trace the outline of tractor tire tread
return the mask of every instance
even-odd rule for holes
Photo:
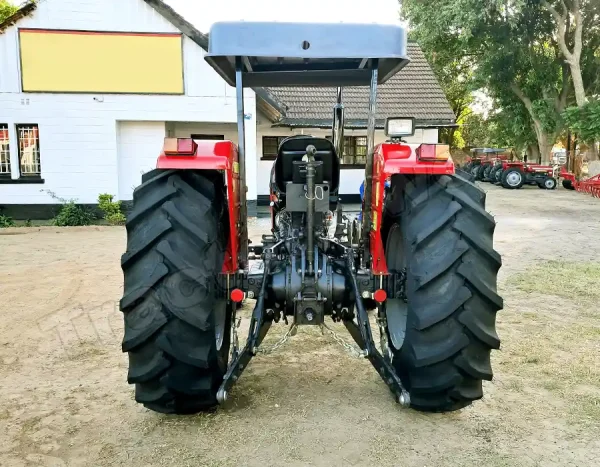
[[[496,290],[497,274],[501,264],[501,257],[493,248],[494,217],[485,211],[485,193],[475,185],[458,175],[432,176],[415,176],[395,175],[391,184],[398,183],[401,202],[406,208],[387,223],[401,223],[406,254],[408,311],[406,333],[403,345],[399,350],[394,349],[392,362],[411,396],[411,404],[416,410],[441,412],[457,410],[482,397],[481,381],[492,379],[490,359],[491,350],[499,348],[500,342],[495,327],[496,314],[504,305]]]
[[[162,413],[187,414],[210,409],[216,405],[216,392],[222,380],[224,369],[218,362],[213,320],[211,313],[214,308],[216,279],[224,259],[225,247],[221,229],[224,195],[216,190],[215,179],[202,172],[165,170],[155,170],[144,175],[142,185],[135,190],[133,208],[126,224],[128,236],[127,251],[121,259],[125,279],[124,294],[120,304],[124,314],[125,330],[122,349],[129,354],[128,382],[135,384],[135,400],[152,410]]]

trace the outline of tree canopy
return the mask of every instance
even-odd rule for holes
[[[458,122],[464,123],[474,118],[462,118],[469,110],[473,90],[482,90],[492,99],[491,111],[485,123],[489,135],[487,141],[523,148],[527,145],[534,144],[544,159],[548,160],[552,146],[567,124],[580,117],[589,115],[590,111],[563,113],[569,104],[576,104],[573,74],[573,64],[579,49],[580,57],[581,82],[584,89],[597,91],[600,86],[598,45],[600,45],[600,9],[598,0],[547,1],[543,0],[403,0],[401,14],[409,22],[412,36],[417,39],[429,59],[452,106],[457,112]],[[559,25],[556,8],[560,9],[563,26]],[[462,136],[465,143],[469,145],[469,137]]]
[[[17,11],[18,7],[17,7],[10,3],[6,0],[0,0],[0,22],[4,21],[7,18]]]

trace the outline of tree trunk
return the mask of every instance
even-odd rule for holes
[[[552,148],[555,139],[555,135],[545,132],[542,124],[539,120],[534,118],[533,121],[535,131],[538,144],[538,150],[539,152],[537,156],[538,163],[549,163]]]
[[[583,107],[587,101],[582,76],[581,68],[579,62],[575,63],[570,63],[571,73],[572,78],[573,82],[576,101],[578,107]]]
[[[600,159],[597,144],[596,142],[592,142],[589,147],[589,151],[588,160],[592,161],[596,161]]]
[[[540,163],[540,153],[538,145],[534,144],[533,144],[529,146],[527,151],[528,155],[528,162],[535,163]]]

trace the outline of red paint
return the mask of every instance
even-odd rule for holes
[[[371,208],[373,224],[370,231],[370,249],[372,260],[372,268],[373,274],[380,275],[388,274],[387,264],[385,260],[384,247],[381,236],[381,227],[383,211],[383,202],[385,181],[394,174],[437,175],[450,175],[455,173],[454,164],[451,158],[440,161],[424,161],[418,159],[416,153],[409,145],[398,143],[382,143],[375,148],[373,172]]]
[[[244,298],[244,292],[240,289],[235,289],[231,290],[230,296],[232,301],[237,303],[241,302]]]
[[[387,298],[387,294],[384,289],[379,289],[374,292],[373,297],[376,302],[380,303],[384,302]]]
[[[551,166],[536,164],[531,164],[520,161],[505,161],[502,166],[503,170],[507,170],[509,168],[518,168],[524,172],[546,172],[549,176],[553,176],[553,172],[554,168]]]
[[[157,164],[157,169],[202,170],[223,170],[225,175],[225,181],[227,188],[227,192],[229,216],[229,240],[222,269],[222,273],[234,273],[238,271],[239,236],[238,238],[239,208],[240,204],[239,199],[240,180],[238,162],[238,153],[237,146],[230,141],[213,141],[195,140],[195,151],[192,155],[176,156],[168,155],[162,152],[158,159]]]

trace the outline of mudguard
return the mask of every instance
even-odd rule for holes
[[[216,170],[224,172],[224,179],[227,190],[227,199],[229,216],[229,238],[223,265],[222,272],[229,274],[237,272],[239,265],[238,257],[239,249],[239,226],[241,219],[239,219],[240,211],[240,180],[237,145],[230,141],[209,141],[201,140],[197,141],[187,138],[165,138],[165,144],[157,162],[157,169],[202,170]]]
[[[421,149],[431,149],[433,145],[423,144],[414,149],[407,144],[388,142],[377,145],[374,152],[371,208],[372,218],[372,224],[370,232],[370,250],[372,261],[372,270],[375,275],[388,275],[388,270],[385,258],[381,233],[385,188],[385,183],[392,175],[399,174],[426,175],[450,175],[455,173],[455,166],[448,152],[444,157],[436,160],[424,160],[418,156]]]

